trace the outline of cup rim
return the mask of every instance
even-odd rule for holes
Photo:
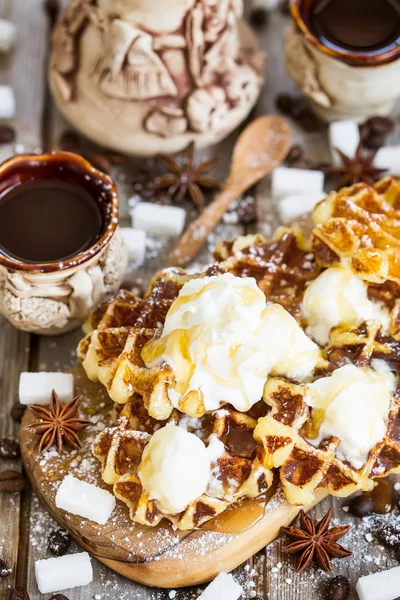
[[[340,50],[328,47],[319,41],[309,28],[302,16],[301,11],[301,6],[304,0],[290,0],[290,8],[293,19],[296,25],[302,32],[307,40],[316,48],[323,53],[340,60],[352,66],[367,67],[374,67],[389,63],[400,58],[400,44],[391,48],[380,54],[375,54],[371,55],[359,53],[355,51],[344,49]]]
[[[12,157],[0,164],[0,179],[7,174],[8,170],[27,163],[53,163],[62,166],[67,164],[76,166],[89,175],[101,181],[103,189],[109,197],[110,205],[104,231],[97,241],[84,251],[74,256],[61,261],[41,262],[30,263],[7,255],[0,249],[0,265],[7,269],[29,273],[53,273],[75,268],[91,260],[105,248],[113,236],[118,225],[119,207],[119,197],[117,188],[113,179],[108,175],[95,168],[90,162],[81,156],[71,152],[63,151],[55,151],[41,154],[29,153],[19,154]]]

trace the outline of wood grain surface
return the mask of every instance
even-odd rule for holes
[[[8,57],[0,59],[0,83],[13,85],[17,102],[17,116],[14,123],[17,133],[17,145],[0,146],[0,158],[5,159],[16,151],[58,148],[60,134],[68,127],[53,107],[46,85],[46,68],[51,24],[44,9],[45,0],[0,0],[0,18],[10,18],[18,26],[18,41],[15,51]],[[23,494],[0,494],[0,556],[13,568],[11,576],[0,580],[0,600],[8,600],[11,587],[15,585],[26,586],[32,600],[49,600],[38,592],[34,575],[34,561],[51,556],[47,549],[47,536],[57,525],[29,487]],[[19,373],[24,370],[66,370],[76,363],[75,347],[82,334],[78,331],[58,338],[39,338],[18,332],[1,319],[0,324],[0,436],[18,436],[18,426],[8,417],[17,395]],[[294,574],[293,563],[282,551],[283,539],[278,539],[234,571],[235,578],[243,585],[246,598],[259,597],[265,600],[306,600],[322,598],[322,588],[327,576],[320,576],[316,570],[300,575]],[[335,572],[348,576],[353,584],[361,575],[397,564],[393,557],[376,543],[367,541],[358,521],[345,511],[346,502],[326,499],[311,511],[317,519],[332,505],[335,519],[353,524],[356,533],[347,545],[355,552],[352,559],[333,563]],[[275,95],[283,91],[294,92],[294,86],[285,75],[282,44],[282,38],[288,17],[275,10],[269,17],[268,24],[257,32],[262,48],[268,52],[266,84],[252,117],[275,112]],[[91,585],[65,592],[69,600],[166,600],[165,591],[145,587],[127,580],[93,559],[94,579]],[[221,223],[194,264],[203,265],[211,261],[210,249],[219,240],[254,231],[270,235],[279,223],[274,205],[269,195],[269,180],[264,180],[252,193],[257,199],[259,219],[257,225],[247,226],[225,222]],[[155,238],[148,249],[145,265],[131,273],[130,277],[139,286],[145,285],[156,270],[165,265],[173,240],[165,243]],[[329,154],[326,129],[311,134],[304,132],[292,122],[294,140],[302,144],[309,158],[317,163],[329,161]],[[127,200],[133,193],[132,180],[140,162],[130,163],[114,172],[122,200],[121,214],[123,223],[128,224]],[[219,157],[215,174],[221,181],[226,177],[231,151],[237,133],[209,152]],[[198,595],[200,587],[177,591],[177,600],[192,600]],[[1,460],[0,468],[23,468],[19,463]],[[388,143],[393,144],[400,139],[398,127]],[[197,215],[188,205],[188,219]],[[70,552],[79,552],[79,546],[73,542]],[[175,569],[186,569],[188,565],[180,564]],[[357,595],[353,591],[349,599],[355,600]]]

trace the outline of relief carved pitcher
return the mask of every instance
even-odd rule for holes
[[[70,0],[53,36],[53,50],[50,63],[50,84],[58,106],[69,121],[87,136],[100,144],[131,155],[148,156],[163,152],[179,152],[193,140],[200,147],[214,144],[229,134],[247,115],[257,100],[263,81],[264,55],[258,51],[255,39],[242,17],[243,0]]]

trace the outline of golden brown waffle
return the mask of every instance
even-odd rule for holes
[[[302,318],[300,306],[305,286],[321,272],[316,265],[313,255],[301,249],[294,234],[285,230],[279,239],[268,243],[262,236],[245,236],[218,246],[216,252],[217,261],[201,275],[189,275],[178,269],[168,269],[155,276],[143,300],[126,291],[120,292],[113,301],[102,305],[89,319],[84,328],[89,332],[79,345],[78,355],[89,378],[94,381],[100,381],[106,388],[110,396],[116,403],[123,404],[129,401],[133,394],[140,394],[150,415],[159,420],[167,420],[173,409],[166,390],[173,379],[173,372],[167,364],[149,369],[145,367],[140,355],[144,344],[152,338],[160,334],[168,309],[184,284],[189,278],[228,272],[238,276],[253,276],[269,301],[279,303],[301,322]],[[198,402],[198,394],[195,399],[189,395],[184,411],[195,417],[202,416],[205,411],[204,406]]]
[[[279,237],[272,241],[266,241],[264,237],[260,235],[241,237],[228,242],[223,242],[217,245],[214,256],[219,262],[219,268],[241,277],[254,277],[258,285],[265,295],[268,301],[280,304],[300,322],[303,318],[300,307],[306,285],[317,277],[322,270],[317,266],[313,253],[306,249],[302,249],[302,245],[293,232],[282,229]]]
[[[332,193],[315,207],[313,214],[314,228],[312,236],[312,245],[318,262],[323,268],[342,263],[347,264],[354,274],[369,282],[376,284],[384,284],[389,281],[400,285],[400,180],[393,178],[386,178],[372,187],[362,183]]]
[[[361,469],[356,470],[349,463],[338,459],[334,452],[340,443],[338,438],[332,437],[322,441],[318,447],[311,445],[305,438],[305,434],[312,426],[311,411],[305,399],[306,389],[305,385],[295,385],[283,379],[276,378],[268,380],[264,392],[264,400],[271,408],[271,412],[265,417],[259,419],[254,435],[255,439],[263,445],[263,454],[262,461],[266,469],[279,468],[281,484],[288,501],[295,505],[306,505],[313,501],[316,488],[326,488],[329,493],[335,496],[344,497],[358,490],[368,491],[374,487],[374,479],[400,472],[400,442],[398,433],[400,422],[400,400],[397,394],[393,394],[393,403],[388,422],[386,436],[370,450],[367,460]]]
[[[229,505],[241,498],[254,498],[265,492],[272,485],[273,473],[261,465],[258,455],[258,447],[252,435],[257,421],[248,415],[236,412],[232,409],[222,409],[195,422],[196,433],[206,441],[212,433],[224,444],[225,452],[213,462],[209,488],[206,493],[189,505],[184,512],[177,514],[167,514],[161,509],[157,500],[152,500],[143,488],[137,473],[144,448],[149,441],[155,425],[148,420],[143,412],[140,399],[135,399],[124,407],[118,418],[116,425],[105,429],[98,435],[93,445],[93,453],[101,461],[103,478],[106,483],[114,486],[114,495],[129,507],[132,520],[150,526],[156,525],[165,517],[180,529],[187,530],[193,529],[224,511]],[[179,424],[185,418],[178,411],[174,411],[168,423]],[[187,430],[191,432],[195,431],[188,420]]]
[[[173,408],[168,396],[168,388],[175,375],[167,364],[147,369],[141,358],[141,350],[148,341],[160,335],[168,310],[186,281],[191,278],[228,272],[241,277],[254,277],[269,302],[279,303],[305,327],[301,304],[306,286],[318,276],[323,267],[357,258],[357,253],[348,255],[332,248],[332,239],[339,243],[343,232],[352,232],[351,240],[364,252],[370,250],[361,231],[369,235],[370,243],[382,244],[378,247],[382,261],[395,246],[383,245],[384,217],[392,223],[391,240],[395,240],[394,213],[400,211],[400,190],[396,181],[387,179],[373,189],[362,184],[330,196],[320,204],[313,217],[321,220],[314,231],[313,240],[317,260],[299,231],[280,229],[272,242],[259,235],[242,237],[217,245],[214,262],[203,274],[190,275],[179,269],[168,269],[156,275],[143,299],[123,290],[114,300],[99,307],[85,324],[86,336],[79,345],[78,355],[90,379],[101,381],[116,404],[116,424],[99,433],[93,445],[93,453],[101,462],[104,481],[113,486],[115,496],[126,504],[134,521],[153,526],[165,518],[180,529],[191,530],[217,515],[241,498],[255,498],[271,486],[274,469],[279,469],[282,486],[289,501],[294,504],[306,504],[312,501],[316,488],[323,487],[335,496],[345,496],[357,490],[372,489],[374,479],[400,470],[399,399],[395,395],[386,437],[372,449],[363,468],[358,471],[334,455],[340,441],[337,437],[324,440],[317,448],[308,442],[304,433],[311,425],[311,410],[305,400],[305,385],[298,385],[281,378],[271,378],[265,386],[264,401],[257,404],[245,415],[228,406],[206,414],[203,406],[196,404],[184,406],[186,416]],[[213,434],[224,444],[225,452],[214,461],[211,482],[206,492],[179,514],[166,514],[156,499],[150,499],[137,474],[143,451],[155,430],[169,423],[184,426],[207,443]],[[334,328],[331,332],[330,344],[324,349],[318,375],[323,376],[348,363],[363,367],[369,366],[374,359],[383,359],[395,369],[400,363],[400,344],[397,334],[391,336],[383,332],[378,322],[370,321],[353,329]],[[367,276],[369,296],[384,303],[391,312],[393,320],[399,323],[400,282],[386,277],[383,270]],[[376,237],[378,222],[381,232]]]
[[[346,364],[352,363],[360,367],[366,367],[370,366],[373,359],[378,359],[385,360],[395,371],[400,364],[400,341],[382,331],[382,326],[380,322],[372,320],[364,323],[360,326],[349,330],[340,326],[332,329],[330,335],[330,344],[324,349],[324,353],[327,363],[327,368],[332,371]]]
[[[168,418],[172,409],[168,397],[164,394],[165,382],[169,381],[171,374],[169,368],[146,369],[140,355],[141,350],[145,343],[158,334],[170,306],[189,277],[178,269],[168,269],[154,278],[144,299],[139,298],[130,292],[123,290],[110,302],[102,305],[91,315],[85,325],[85,330],[89,332],[78,346],[78,355],[90,380],[100,381],[106,388],[111,398],[119,404],[124,404],[136,393],[142,395],[151,415],[160,420]]]

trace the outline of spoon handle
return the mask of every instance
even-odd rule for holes
[[[243,191],[243,186],[229,185],[223,189],[213,202],[208,206],[204,210],[201,214],[195,221],[191,223],[173,249],[168,260],[168,266],[183,266],[192,260],[200,251],[209,236],[233,201],[237,199]]]

